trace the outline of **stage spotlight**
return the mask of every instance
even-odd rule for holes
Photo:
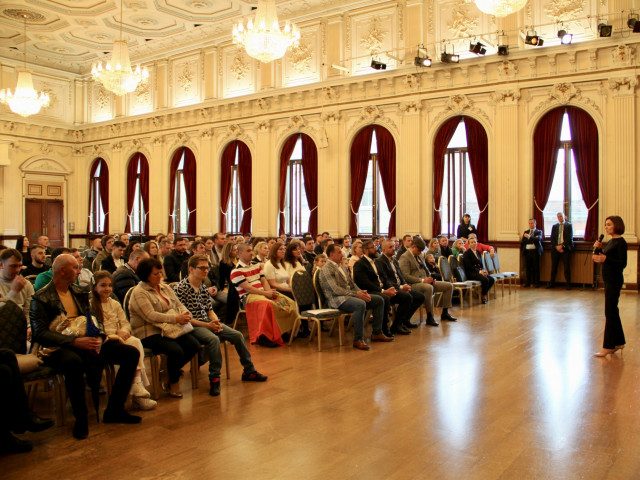
[[[607,25],[602,23],[598,25],[599,38],[600,37],[611,37],[612,33],[612,25]]]
[[[447,53],[446,52],[441,54],[441,61],[444,63],[458,63],[459,61],[459,56],[460,55]]]
[[[485,55],[486,53],[486,49],[485,47],[482,43],[478,42],[474,44],[472,42],[470,45],[470,52],[471,52],[477,55]]]
[[[572,43],[572,34],[568,33],[566,30],[562,29],[560,30],[559,30],[557,35],[560,40],[561,44],[566,45],[568,45]]]
[[[415,66],[422,67],[431,67],[432,63],[432,60],[428,57],[424,57],[416,56],[414,60],[414,61]]]
[[[638,15],[636,14],[630,14],[628,19],[627,24],[630,29],[632,29],[633,33],[640,33],[640,21],[638,21]]]
[[[387,65],[385,63],[372,59],[371,62],[371,68],[378,70],[386,70]]]
[[[506,56],[509,55],[509,46],[507,45],[499,45],[497,51],[498,55],[502,56]]]
[[[533,35],[529,35],[529,31],[527,34],[525,38],[525,44],[535,46],[543,46],[544,41],[543,38],[539,37],[537,34],[537,32],[533,31]]]

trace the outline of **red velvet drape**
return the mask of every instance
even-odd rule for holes
[[[139,158],[141,154],[137,153],[130,158],[127,170],[126,197],[127,218],[124,233],[131,233],[131,217],[135,200],[135,188],[136,186]]]
[[[478,240],[482,242],[488,242],[488,140],[486,132],[481,124],[476,120],[470,117],[465,117],[465,127],[467,138],[469,164],[474,184],[475,191],[480,210],[479,218],[477,222]]]
[[[597,203],[599,192],[599,143],[597,126],[589,114],[580,108],[567,106],[567,110],[576,165],[577,177],[584,201],[589,209],[585,230],[585,240],[591,241],[596,239],[598,226],[598,212]]]
[[[378,160],[378,166],[387,206],[391,214],[388,228],[389,236],[396,236],[396,148],[394,139],[391,133],[385,127],[375,126],[377,144]]]
[[[238,141],[238,177],[240,194],[243,210],[243,215],[240,227],[241,233],[247,233],[251,232],[252,218],[252,161],[250,149],[244,142]]]
[[[175,198],[175,192],[176,172],[183,154],[184,154],[183,177],[185,185],[187,199],[187,207],[189,211],[187,225],[187,235],[195,235],[196,231],[196,176],[197,178],[195,156],[189,148],[185,147],[181,147],[175,152],[171,163],[170,170],[169,212],[170,211],[168,232],[173,232],[173,213]]]
[[[550,111],[541,119],[535,129],[533,137],[534,155],[534,215],[538,228],[544,231],[544,220],[543,211],[547,203],[552,185],[556,166],[556,159],[562,123],[562,119],[565,110],[564,106]]]
[[[433,185],[434,209],[432,224],[432,236],[438,235],[442,232],[441,217],[440,213],[442,202],[442,194],[444,178],[444,162],[446,150],[458,126],[462,117],[458,116],[452,118],[440,127],[434,142],[434,158]]]
[[[227,144],[221,156],[221,173],[220,196],[220,222],[219,231],[223,233],[227,231],[226,217],[229,203],[232,179],[231,174],[231,169],[235,159],[238,141],[235,140]]]
[[[318,229],[318,214],[317,210],[318,204],[318,183],[317,176],[318,168],[317,149],[314,141],[307,134],[300,134],[302,141],[302,164],[305,190],[308,204],[310,211],[308,230],[315,239]]]
[[[168,226],[167,233],[174,233],[174,221],[173,216],[175,197],[175,185],[177,169],[184,150],[184,147],[178,149],[174,154],[170,166],[169,198],[169,211]]]
[[[144,235],[149,236],[149,221],[150,217],[149,212],[149,208],[150,204],[149,199],[149,166],[148,162],[146,158],[143,154],[140,154],[140,189],[145,215],[144,229],[143,231]]]
[[[286,184],[289,162],[297,141],[300,135],[301,134],[295,134],[288,137],[282,148],[280,160],[279,194],[279,235],[285,234],[285,215],[284,215],[286,192]]]
[[[90,170],[90,185],[89,189],[90,195],[88,207],[89,214],[87,226],[87,233],[109,232],[109,173],[107,164],[105,160],[101,158],[97,158],[94,162]],[[96,232],[90,232],[91,228],[91,214],[92,188],[93,178],[99,166],[100,166],[99,191],[102,208],[105,214],[105,218],[102,230],[100,230],[100,226],[96,224]]]
[[[350,157],[351,189],[351,199],[350,226],[349,233],[352,237],[358,235],[357,214],[359,210],[363,194],[367,176],[370,156],[370,148],[375,125],[369,125],[361,130],[355,137],[351,146]]]

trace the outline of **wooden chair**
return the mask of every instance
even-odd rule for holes
[[[494,256],[492,260],[493,262],[495,272],[506,276],[504,277],[509,280],[509,293],[511,294],[512,281],[514,284],[519,278],[519,274],[516,272],[507,271],[509,272],[502,272],[500,266],[500,262],[499,257],[497,252],[494,252]]]
[[[36,274],[32,275],[29,275],[24,278],[29,281],[32,285],[34,285],[36,280],[37,276]]]
[[[452,284],[454,291],[458,293],[460,300],[460,308],[463,309],[465,291],[469,293],[468,298],[469,304],[472,305],[472,297],[473,287],[469,284],[465,282],[458,282],[453,276],[451,266],[448,259],[441,256],[438,260],[439,266],[443,281],[449,282]]]
[[[313,324],[309,338],[309,344],[313,339],[315,333],[317,337],[318,351],[321,351],[321,323],[327,321],[341,321],[340,319],[344,317],[344,313],[337,309],[320,309],[300,311],[300,305],[316,305],[316,295],[312,277],[307,271],[296,271],[291,275],[290,283],[295,302],[298,315],[291,333],[289,343],[290,345],[297,332],[301,319],[305,319]],[[343,346],[342,328],[339,337],[339,345]]]
[[[450,257],[451,261],[450,263],[452,272],[454,277],[456,281],[466,283],[472,286],[473,291],[477,292],[479,304],[482,300],[481,282],[476,280],[469,280],[464,269],[459,262],[463,256],[461,255],[457,258],[454,256]],[[470,299],[473,297],[470,295]],[[469,303],[472,305],[472,302]]]

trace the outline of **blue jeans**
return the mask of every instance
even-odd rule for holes
[[[372,309],[374,318],[373,323],[373,335],[378,334],[382,332],[382,327],[384,312],[384,301],[381,296],[375,295],[371,295],[371,302],[366,302],[360,298],[354,297],[350,298],[344,302],[339,306],[339,310],[352,314],[354,329],[354,341],[363,340],[364,336],[364,327],[365,313],[367,309]]]
[[[221,324],[222,330],[216,334],[206,327],[196,326],[191,334],[202,344],[206,346],[209,362],[209,379],[219,378],[222,366],[221,341],[229,341],[235,348],[239,356],[245,372],[249,373],[256,371],[247,348],[244,337],[240,332],[224,324]]]

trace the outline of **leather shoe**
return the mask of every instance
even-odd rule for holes
[[[457,321],[457,318],[452,316],[451,314],[447,312],[441,315],[441,321]]]
[[[363,340],[355,340],[352,347],[360,350],[370,350],[370,346]]]
[[[548,289],[552,289],[556,286],[555,285],[550,283],[551,284],[549,284],[544,288]]]
[[[46,430],[54,425],[54,420],[46,418],[42,418],[38,416],[34,413],[30,413],[29,419],[24,427],[13,429],[14,433],[21,434],[26,431],[33,432],[40,432]]]
[[[111,423],[128,424],[138,424],[141,422],[142,418],[139,416],[132,415],[124,410],[120,410],[112,411],[108,409],[104,411],[103,419],[103,423],[107,424]]]
[[[404,335],[408,335],[412,333],[408,328],[403,325],[399,325],[401,326],[391,328],[391,332],[395,334]]]
[[[371,337],[371,341],[374,342],[391,342],[395,339],[393,337],[389,337],[384,334],[382,332],[378,334],[373,334]]]
[[[76,418],[72,433],[74,438],[80,440],[88,438],[88,422],[86,416],[82,418]]]
[[[395,335],[395,331],[394,333],[393,327],[391,330],[387,329],[384,329],[382,332],[385,336],[390,337],[394,337]]]
[[[402,323],[403,326],[410,329],[414,328],[418,328],[418,325],[416,324],[414,324],[409,321]]]
[[[432,314],[428,314],[426,321],[426,324],[430,326],[439,326],[439,324],[435,319]]]

